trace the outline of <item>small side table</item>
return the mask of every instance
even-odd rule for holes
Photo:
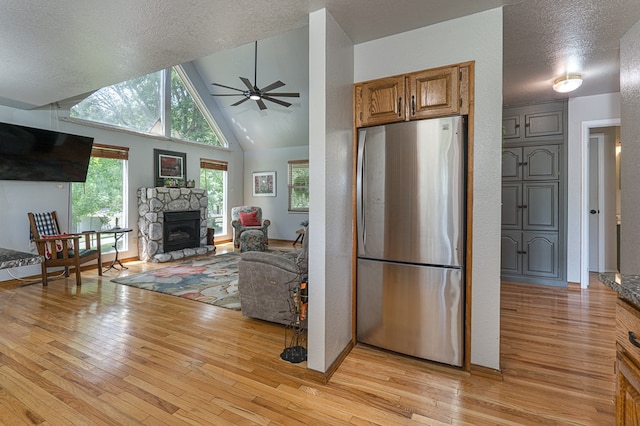
[[[106,272],[112,269],[121,270],[129,269],[123,265],[119,259],[119,253],[117,245],[119,240],[123,237],[125,233],[132,232],[133,228],[124,228],[117,227],[106,230],[98,231],[102,234],[108,234],[113,233],[115,241],[113,246],[115,250],[115,256],[111,263],[102,271]],[[117,263],[120,267],[120,269],[116,266]]]
[[[296,242],[297,244],[299,240],[301,244],[303,243],[305,234],[305,230],[304,229],[300,229],[296,231],[297,237],[295,241],[294,241],[292,245],[295,246]]]

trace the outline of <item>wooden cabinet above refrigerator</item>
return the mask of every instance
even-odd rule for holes
[[[471,63],[463,63],[406,74],[388,77],[359,83],[354,86],[356,127],[365,127],[409,120],[469,114],[469,78]]]

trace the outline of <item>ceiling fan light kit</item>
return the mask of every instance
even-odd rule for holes
[[[245,96],[241,100],[232,104],[231,106],[237,106],[248,100],[252,100],[256,102],[260,110],[264,110],[268,108],[263,101],[264,100],[288,107],[292,104],[275,98],[278,97],[300,97],[299,93],[270,92],[285,85],[286,84],[278,80],[262,88],[258,88],[257,83],[257,41],[255,42],[254,65],[254,80],[253,85],[250,80],[244,77],[239,77],[248,90],[240,89],[216,83],[212,83],[212,85],[237,91],[241,93],[223,94],[212,94],[212,96]]]
[[[559,93],[567,93],[575,90],[579,88],[582,84],[583,80],[580,74],[569,74],[559,78],[554,81],[553,86],[553,90]]]

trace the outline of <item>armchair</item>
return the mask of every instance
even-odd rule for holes
[[[306,229],[307,235],[303,243],[303,247],[299,250],[281,253],[276,253],[253,251],[242,253],[238,266],[238,289],[240,298],[241,310],[243,316],[254,318],[286,325],[291,325],[292,317],[290,313],[292,300],[291,289],[300,283],[303,277],[307,277],[308,265],[307,255],[308,243],[308,229]]]
[[[44,256],[44,261],[41,265],[43,286],[48,286],[47,268],[58,267],[64,267],[64,276],[69,277],[69,266],[74,267],[77,285],[81,285],[80,265],[93,260],[97,260],[98,274],[102,277],[102,267],[100,243],[100,233],[86,232],[79,234],[61,234],[59,226],[56,211],[42,213],[28,213],[30,225],[31,240],[36,246],[39,255]]]
[[[264,233],[265,244],[268,244],[268,227],[271,222],[267,219],[262,220],[262,208],[255,206],[240,206],[231,208],[231,224],[234,230],[233,233],[233,241],[235,249],[240,247],[240,235],[243,231],[251,229],[260,230]]]

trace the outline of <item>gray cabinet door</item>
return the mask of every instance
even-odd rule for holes
[[[521,135],[520,132],[520,115],[511,115],[509,116],[503,116],[503,139],[519,139]]]
[[[522,180],[522,155],[523,153],[522,148],[504,148],[502,155],[502,181],[518,181]]]
[[[523,166],[522,178],[525,180],[556,180],[560,177],[558,168],[559,162],[559,145],[544,145],[542,146],[529,146],[521,148],[523,150],[521,162]]]
[[[558,182],[537,182],[533,183],[522,183],[522,201],[521,205],[522,217],[522,229],[529,230],[533,230],[558,231]]]
[[[539,277],[555,278],[559,277],[559,266],[558,237],[557,233],[523,232],[523,248],[522,271],[524,275]]]
[[[503,229],[522,229],[522,183],[504,183],[502,186],[502,220],[501,225]]]
[[[564,132],[564,127],[563,110],[555,110],[553,111],[549,111],[525,114],[525,138],[557,136],[562,136]]]
[[[518,275],[522,274],[522,231],[509,231],[503,230],[501,237],[501,274],[506,275]]]

